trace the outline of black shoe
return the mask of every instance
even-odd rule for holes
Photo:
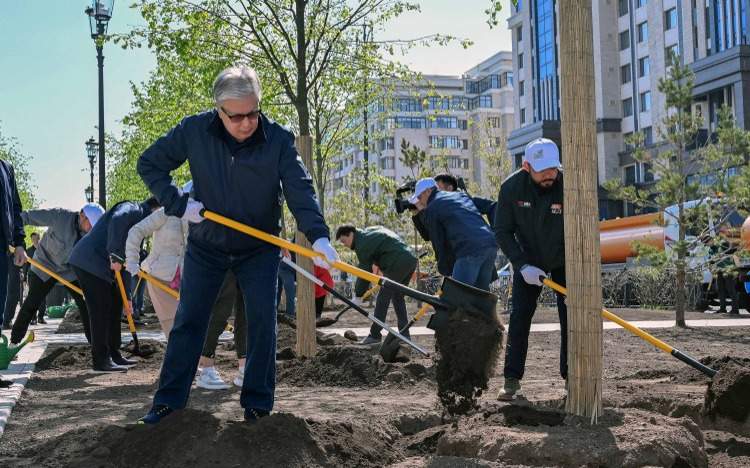
[[[161,420],[171,414],[174,410],[166,405],[154,405],[151,409],[148,414],[138,420],[137,424],[149,424],[151,425],[159,423]]]
[[[252,408],[245,408],[244,413],[244,418],[245,422],[251,423],[255,423],[261,418],[268,416],[270,412],[266,411]]]
[[[120,353],[113,353],[111,358],[114,363],[114,364],[125,367],[131,367],[135,366],[138,362],[138,361],[127,359],[123,357]]]
[[[30,321],[30,325],[36,325],[37,323],[37,319],[33,319]]]
[[[38,317],[37,323],[40,324],[47,324],[46,320],[42,317],[40,317],[39,319]]]
[[[129,368],[115,364],[110,358],[109,360],[97,365],[98,364],[94,364],[93,370],[99,372],[126,372]]]
[[[5,380],[1,378],[0,379],[0,388],[8,388],[12,386],[14,382],[13,381]]]

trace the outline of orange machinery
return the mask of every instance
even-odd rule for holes
[[[628,257],[632,257],[636,255],[633,249],[633,241],[654,246],[659,249],[664,249],[665,243],[665,228],[660,224],[662,213],[654,213],[609,220],[600,222],[600,244],[602,264],[624,263]],[[748,237],[750,242],[750,225],[746,222],[748,229]],[[743,234],[747,231],[743,228]]]

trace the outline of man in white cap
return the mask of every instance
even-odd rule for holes
[[[93,228],[104,212],[103,208],[97,203],[88,203],[78,212],[60,208],[31,210],[20,213],[23,224],[31,226],[42,226],[48,228],[35,251],[32,259],[66,280],[77,285],[76,276],[68,262],[69,257],[76,243]],[[33,265],[29,270],[27,279],[29,287],[28,294],[13,325],[11,335],[11,344],[17,344],[22,341],[37,310],[48,294],[58,281]],[[71,291],[69,291],[78,306],[86,337],[90,340],[88,311],[83,296]]]
[[[495,261],[497,253],[497,246],[491,229],[477,209],[471,198],[465,192],[448,192],[439,190],[434,178],[424,178],[417,182],[413,196],[409,200],[421,214],[438,262],[438,271],[445,276],[449,276],[458,281],[488,291],[495,267]]]
[[[549,275],[558,283],[565,285],[565,258],[563,212],[563,178],[558,147],[549,139],[537,139],[527,145],[522,168],[507,178],[501,186],[494,228],[498,244],[513,266],[512,308],[510,318],[504,368],[505,383],[497,398],[503,400],[512,400],[520,389],[520,381],[523,377],[531,323],[543,285],[542,280]],[[567,379],[567,311],[563,296],[557,295],[557,307],[561,328],[560,373],[563,378]]]

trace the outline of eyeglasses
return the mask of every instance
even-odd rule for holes
[[[232,123],[239,123],[243,122],[245,118],[249,119],[253,121],[258,119],[262,109],[259,108],[250,112],[242,114],[231,114],[225,110],[221,105],[220,107],[221,111],[229,118]]]

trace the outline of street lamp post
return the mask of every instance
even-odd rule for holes
[[[97,152],[99,146],[97,142],[92,137],[85,142],[86,150],[89,163],[90,167],[90,186],[86,189],[87,199],[90,203],[94,201],[94,165],[96,160]]]
[[[98,144],[99,154],[99,204],[106,209],[105,162],[105,153],[104,104],[103,71],[104,56],[103,55],[103,46],[107,30],[108,24],[112,16],[112,12],[114,0],[92,0],[91,5],[85,9],[85,13],[89,16],[90,30],[91,36],[94,40],[97,53],[98,73],[99,120],[99,140]]]

